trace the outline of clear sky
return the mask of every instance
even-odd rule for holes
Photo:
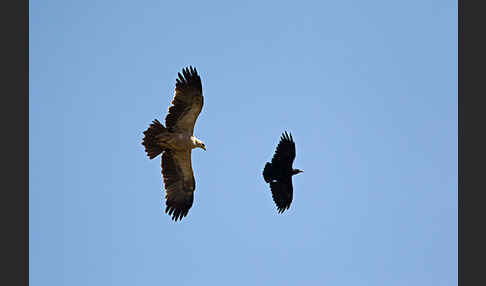
[[[119,285],[416,285],[457,285],[457,0],[376,1],[65,1],[30,1],[30,285]],[[205,105],[195,127],[195,135],[207,144],[207,152],[197,148],[192,155],[196,184],[195,202],[183,222],[173,222],[164,211],[160,158],[149,160],[141,144],[143,132],[154,118],[164,121],[173,93],[177,72],[187,65],[195,65],[202,77]],[[292,132],[298,151],[294,166],[306,171],[294,177],[294,199],[290,209],[279,216],[268,188],[261,175],[265,162],[270,160],[283,130]]]

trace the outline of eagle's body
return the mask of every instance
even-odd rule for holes
[[[167,132],[156,136],[158,145],[164,148],[174,150],[180,151],[191,150],[200,146],[196,143],[200,140],[185,132]]]
[[[293,197],[293,193],[292,176],[302,172],[299,168],[294,170],[292,166],[296,156],[296,149],[291,133],[290,135],[285,132],[282,135],[271,162],[267,162],[263,171],[263,175],[265,182],[270,184],[273,199],[280,214],[290,207]]]
[[[172,220],[179,220],[186,216],[193,203],[193,194],[195,190],[195,181],[192,166],[191,154],[193,148],[201,148],[206,150],[204,143],[193,135],[194,127],[196,121],[202,109],[203,104],[202,87],[201,80],[196,70],[191,67],[183,69],[176,82],[175,94],[165,120],[166,125],[165,127],[156,119],[144,133],[143,144],[149,158],[152,159],[162,153],[162,161],[161,163],[163,179],[166,191],[166,213],[172,216]]]

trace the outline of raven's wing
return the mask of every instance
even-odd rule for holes
[[[278,144],[274,155],[272,159],[272,165],[277,168],[281,168],[285,169],[292,170],[292,164],[295,159],[296,155],[296,150],[294,142],[291,133],[290,135],[285,131],[282,135],[279,144]]]
[[[178,73],[178,79],[176,79],[176,83],[175,94],[168,111],[168,113],[165,119],[166,126],[171,132],[178,131],[193,134],[195,123],[201,111],[203,106],[202,85],[200,77],[195,68],[191,67],[182,69],[182,74]]]
[[[166,208],[165,212],[172,216],[172,219],[176,221],[181,219],[186,216],[193,203],[193,196],[195,189],[195,181],[192,168],[191,157],[191,150],[187,151],[174,151],[165,151],[162,156],[162,174],[166,192]]]
[[[270,186],[272,194],[273,199],[277,207],[279,213],[283,212],[290,207],[292,201],[293,195],[293,189],[291,175],[287,180],[275,181],[270,182]]]

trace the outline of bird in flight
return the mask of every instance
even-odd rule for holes
[[[282,213],[291,206],[293,195],[292,176],[293,176],[304,171],[303,170],[297,169],[293,169],[292,165],[296,155],[296,148],[291,134],[289,134],[285,131],[282,135],[271,162],[267,162],[263,171],[263,175],[265,182],[270,184],[273,199],[277,207],[278,213]]]
[[[187,215],[193,203],[195,187],[195,182],[191,158],[192,149],[199,148],[206,150],[205,144],[193,135],[195,123],[201,111],[203,106],[202,83],[196,69],[191,66],[183,69],[176,80],[175,94],[172,101],[165,119],[165,126],[156,119],[150,125],[147,130],[143,132],[144,136],[142,144],[145,148],[148,158],[153,159],[161,154],[161,171],[166,192],[166,207],[165,212],[175,221],[180,220]]]

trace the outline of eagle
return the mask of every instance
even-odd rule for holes
[[[165,126],[156,119],[150,124],[148,128],[143,132],[144,136],[142,143],[149,159],[154,159],[161,153],[161,171],[166,192],[165,198],[166,202],[166,207],[165,212],[175,221],[180,220],[187,215],[193,203],[195,187],[195,181],[191,159],[192,149],[199,148],[206,150],[205,143],[194,136],[194,129],[195,123],[202,109],[204,100],[202,90],[202,85],[200,77],[197,72],[196,68],[190,66],[182,69],[182,75],[179,71],[176,81],[175,93],[167,114],[165,121]]]
[[[290,207],[293,197],[292,175],[293,176],[304,171],[302,170],[293,168],[292,166],[296,156],[296,147],[291,134],[289,134],[285,131],[281,136],[281,137],[271,162],[267,162],[263,171],[263,177],[266,183],[269,183],[273,199],[277,207],[278,213],[282,213]]]

